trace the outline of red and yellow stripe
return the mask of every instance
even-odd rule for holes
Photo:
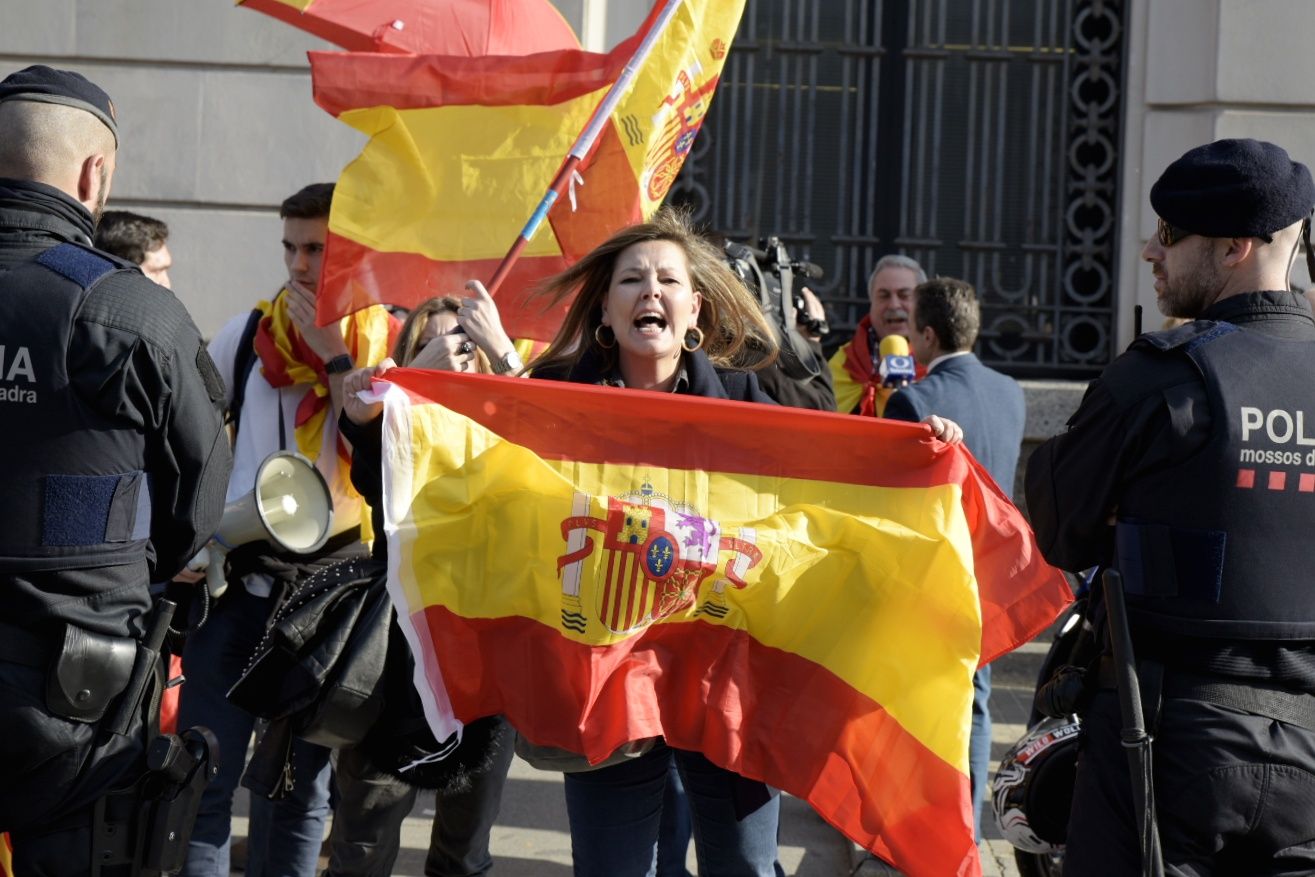
[[[375,302],[412,306],[430,296],[458,291],[470,277],[489,278],[548,189],[578,137],[638,46],[646,28],[605,55],[569,49],[520,57],[453,57],[311,53],[315,99],[324,109],[370,138],[362,153],[342,172],[335,195],[319,299],[320,323]],[[555,204],[498,295],[503,324],[513,337],[551,338],[564,311],[546,311],[526,300],[535,282],[566,267],[620,228],[652,214],[661,203],[703,120],[743,7],[743,1],[688,0],[658,38],[655,50],[578,170],[584,182]]]
[[[1067,585],[1040,558],[1022,519],[967,452],[932,441],[925,427],[787,409],[533,381],[397,372],[386,415],[387,511],[396,601],[410,613],[414,635],[458,718],[502,712],[529,738],[601,759],[625,741],[659,735],[678,747],[701,750],[717,763],[800,795],[850,837],[912,874],[975,873],[967,773],[971,678],[983,655],[993,656],[1036,634],[1067,601]],[[721,549],[692,601],[634,632],[602,608],[607,582],[636,561],[603,549],[617,534],[594,533],[573,595],[559,571],[571,522],[607,520],[609,498],[639,495],[641,488],[720,526]],[[754,561],[728,570],[748,544]],[[983,637],[983,614],[998,623]],[[563,623],[568,610],[585,620]]]

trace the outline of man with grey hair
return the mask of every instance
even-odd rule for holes
[[[0,830],[11,834],[15,870],[23,874],[91,874],[94,861],[103,876],[136,873],[131,842],[117,849],[113,837],[135,838],[134,814],[155,808],[135,807],[157,700],[158,649],[143,642],[153,615],[148,587],[177,573],[218,526],[231,459],[222,419],[223,385],[192,320],[172,293],[146,280],[136,266],[93,249],[92,236],[114,176],[118,134],[115,108],[103,90],[76,73],[34,65],[0,80],[0,408],[6,421],[0,439],[0,584],[6,599],[0,629],[0,760],[6,775],[0,801]]]
[[[838,412],[880,417],[889,392],[883,392],[878,372],[881,360],[880,341],[890,335],[900,335],[907,339],[912,331],[910,320],[914,289],[928,278],[918,262],[907,256],[892,254],[878,260],[869,278],[868,289],[870,304],[869,313],[859,322],[853,339],[838,349],[830,361]]]

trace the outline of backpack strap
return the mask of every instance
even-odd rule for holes
[[[257,308],[251,311],[235,353],[233,375],[234,385],[227,416],[228,423],[232,426],[234,441],[238,432],[248,376],[254,367],[257,357],[254,347],[254,339],[263,315],[261,310]]]

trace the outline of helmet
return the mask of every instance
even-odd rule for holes
[[[1060,852],[1065,841],[1075,779],[1080,720],[1076,715],[1045,719],[1032,727],[1004,756],[991,783],[992,802],[997,821],[1005,838],[1017,849],[1036,854]]]

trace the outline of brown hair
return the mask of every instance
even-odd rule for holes
[[[919,332],[930,326],[942,351],[946,353],[972,349],[980,328],[980,308],[974,287],[965,281],[946,277],[937,277],[920,284],[915,289],[914,320],[915,327]]]
[[[428,298],[409,313],[400,330],[396,339],[392,357],[399,366],[408,366],[423,348],[420,342],[420,338],[430,319],[442,313],[456,313],[460,305],[459,301],[451,296]],[[481,349],[476,349],[475,371],[486,374],[492,373],[492,369],[486,355]]]
[[[147,254],[156,250],[167,241],[169,230],[166,223],[158,219],[126,211],[111,210],[103,212],[96,229],[94,243],[95,247],[139,265],[146,259]]]
[[[555,305],[575,294],[561,327],[548,348],[531,364],[531,369],[569,370],[592,348],[608,368],[615,363],[615,349],[599,346],[594,334],[601,324],[601,305],[609,289],[616,260],[631,245],[653,241],[668,241],[680,246],[686,257],[692,289],[703,296],[697,325],[704,335],[703,350],[716,366],[760,368],[775,360],[779,346],[755,299],[729,267],[721,251],[694,231],[687,212],[663,207],[649,221],[620,230],[566,270],[544,281],[536,294]]]
[[[332,199],[335,187],[335,183],[315,183],[306,186],[283,201],[280,208],[280,219],[328,219],[330,212]]]

